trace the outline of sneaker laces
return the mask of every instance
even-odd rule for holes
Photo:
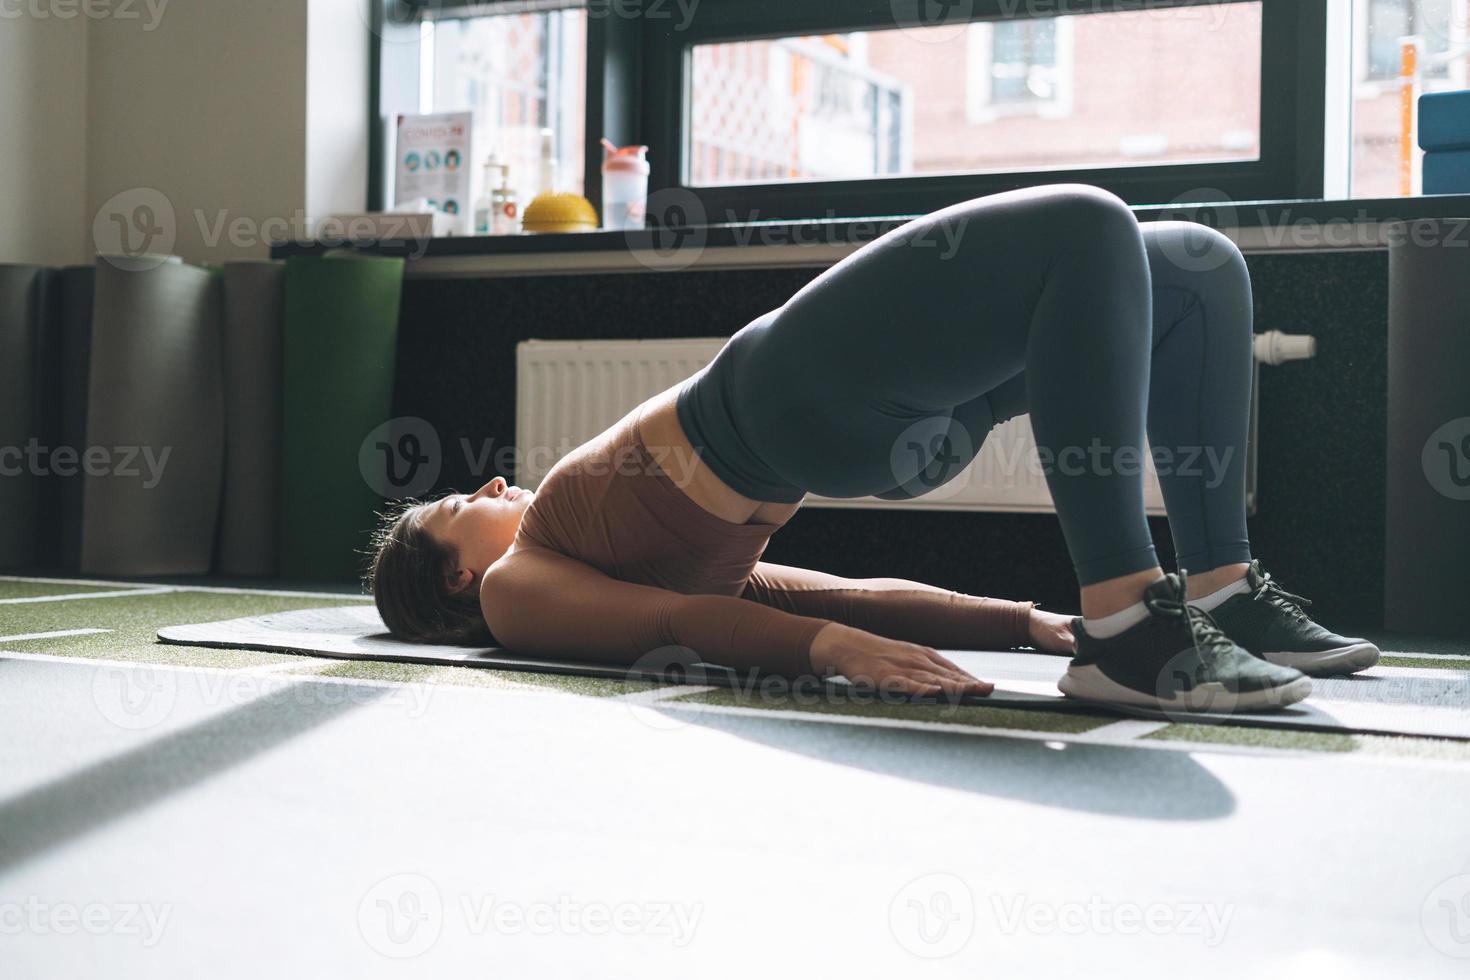
[[[1312,604],[1311,600],[1285,590],[1273,579],[1269,572],[1262,571],[1262,583],[1252,595],[1252,601],[1265,601],[1282,609],[1298,620],[1309,620],[1302,608]]]
[[[1144,603],[1154,614],[1166,618],[1182,619],[1190,633],[1194,650],[1203,661],[1210,662],[1214,655],[1228,654],[1235,649],[1235,644],[1222,630],[1210,613],[1188,602],[1186,597],[1185,576],[1181,571],[1178,575],[1180,580],[1179,599],[1160,596],[1147,596]]]

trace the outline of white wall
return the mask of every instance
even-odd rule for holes
[[[266,256],[267,246],[260,234],[266,220],[289,221],[305,203],[306,65],[306,6],[299,0],[172,0],[150,31],[136,20],[101,19],[91,22],[87,114],[89,135],[88,214],[111,210],[129,220],[135,206],[148,202],[158,212],[162,200],[172,212],[173,251],[189,263]],[[160,249],[167,250],[167,221]]]
[[[19,16],[0,19],[0,190],[0,261],[87,263],[97,250],[116,250],[123,234],[144,234],[130,241],[201,264],[268,255],[268,239],[307,231],[311,220],[332,212],[363,210],[366,204],[368,125],[369,38],[365,0],[150,0],[121,6],[133,16],[38,17],[27,11],[48,5],[22,5]]]
[[[0,18],[0,181],[0,262],[68,264],[90,261],[91,251],[83,245],[83,230],[90,222],[85,201],[87,147],[85,129],[87,29],[86,19],[24,16]]]

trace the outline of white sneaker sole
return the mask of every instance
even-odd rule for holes
[[[1373,643],[1366,642],[1322,651],[1264,652],[1262,658],[1273,664],[1291,667],[1314,676],[1325,676],[1349,674],[1371,667],[1379,662],[1380,650]]]
[[[1222,713],[1255,712],[1282,708],[1306,698],[1312,691],[1311,679],[1303,676],[1281,687],[1236,695],[1218,684],[1207,684],[1175,696],[1164,698],[1131,689],[1115,682],[1094,665],[1078,666],[1072,664],[1058,682],[1058,687],[1064,695],[1078,700],[1110,705],[1123,705],[1169,711],[1180,711],[1200,713]]]

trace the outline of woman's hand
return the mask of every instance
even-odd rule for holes
[[[1060,614],[1043,611],[1034,606],[1030,612],[1029,627],[1029,634],[1031,642],[1038,650],[1052,653],[1071,654],[1075,653],[1075,639],[1072,629],[1072,617]]]
[[[995,689],[993,684],[973,677],[930,647],[891,639],[833,621],[817,633],[811,645],[810,656],[813,668],[820,674],[839,673],[855,684],[876,687],[882,692],[934,695],[942,693],[958,695],[988,695]]]

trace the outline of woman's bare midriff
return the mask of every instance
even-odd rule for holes
[[[731,523],[759,523],[784,524],[795,514],[802,502],[786,503],[755,500],[738,493],[706,466],[688,439],[677,415],[676,401],[679,385],[675,385],[644,402],[638,431],[648,449],[660,466],[689,497],[703,509]]]

